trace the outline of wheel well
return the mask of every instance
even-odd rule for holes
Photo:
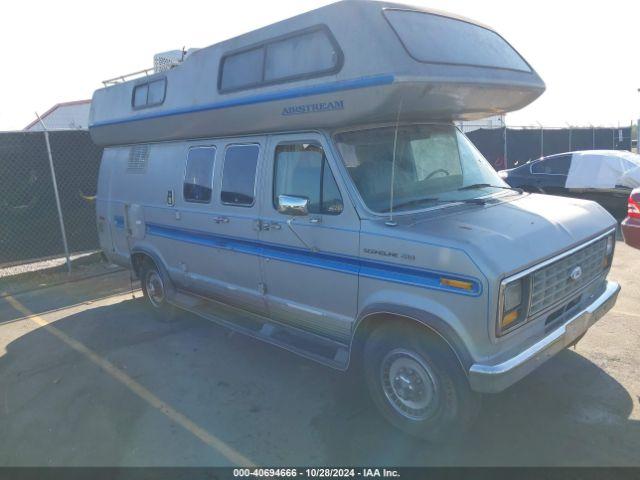
[[[136,252],[131,255],[131,262],[133,271],[138,279],[140,275],[141,268],[145,261],[149,261],[155,265],[155,260],[149,255],[143,252]]]
[[[363,350],[366,340],[371,333],[381,325],[389,322],[393,322],[400,328],[414,329],[417,328],[433,337],[438,342],[447,348],[458,360],[463,370],[465,370],[464,363],[449,341],[439,332],[431,326],[414,318],[403,315],[391,313],[376,313],[365,316],[357,325],[352,344],[350,356],[350,364],[360,366]]]

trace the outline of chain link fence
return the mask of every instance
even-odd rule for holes
[[[632,126],[615,128],[593,127],[583,128],[573,127],[559,128],[537,127],[516,127],[486,128],[480,125],[474,129],[474,124],[464,124],[466,134],[492,165],[498,170],[510,168],[547,155],[582,150],[624,150],[631,151],[632,143]]]
[[[56,201],[54,186],[44,132],[0,132],[0,225],[0,265],[4,266],[27,262],[33,260],[65,255],[64,245]],[[95,192],[102,149],[94,146],[87,131],[55,131],[49,133],[51,152],[68,246],[71,253],[99,249],[95,223]]]

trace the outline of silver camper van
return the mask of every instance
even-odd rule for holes
[[[438,441],[458,435],[477,415],[481,393],[501,392],[566,347],[574,344],[613,306],[621,287],[607,278],[614,251],[614,219],[594,202],[526,193],[509,187],[453,123],[521,109],[543,93],[545,84],[523,57],[494,30],[467,19],[390,3],[358,0],[339,2],[182,56],[140,77],[113,82],[93,95],[90,130],[94,142],[104,147],[97,198],[97,223],[101,245],[110,261],[132,268],[152,309],[165,319],[182,309],[339,370],[357,365],[376,405],[390,422],[413,435]]]

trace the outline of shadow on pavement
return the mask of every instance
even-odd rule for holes
[[[12,288],[6,289],[0,288],[0,325],[24,318],[24,314],[12,307],[8,299],[13,298],[17,299],[34,313],[39,314],[65,308],[82,303],[113,295],[128,293],[135,289],[139,288],[138,282],[131,282],[129,272],[120,269],[115,271],[104,272],[89,278],[82,278],[77,281],[70,281],[50,286],[45,285],[26,292],[12,293]]]
[[[370,404],[356,373],[341,374],[279,349],[230,332],[186,313],[174,324],[158,323],[140,300],[130,300],[114,305],[85,311],[54,322],[55,328],[85,345],[230,447],[260,465],[631,465],[640,463],[640,423],[629,419],[634,401],[616,380],[575,351],[564,351],[514,387],[498,395],[486,396],[478,423],[466,437],[451,445],[431,445],[406,436],[385,423]],[[216,465],[229,463],[224,457],[41,327],[10,343],[0,362],[0,465]]]

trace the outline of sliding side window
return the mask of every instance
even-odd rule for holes
[[[159,105],[163,103],[166,95],[166,78],[163,78],[136,85],[133,90],[132,106],[135,109],[145,108]]]
[[[219,90],[224,93],[302,79],[317,77],[337,73],[342,67],[343,55],[341,50],[329,29],[323,26],[316,26],[308,29],[271,40],[242,51],[228,54],[223,57],[220,65]]]
[[[210,203],[212,194],[213,168],[216,151],[216,147],[194,147],[189,150],[185,172],[185,178],[183,186],[183,197],[186,202],[197,203]]]
[[[259,145],[253,144],[245,145],[231,145],[226,150],[223,171],[221,196],[221,200],[224,204],[249,207],[253,205],[255,196],[255,188],[256,168],[259,155]]]

